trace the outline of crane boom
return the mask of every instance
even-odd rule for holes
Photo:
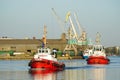
[[[76,21],[77,24],[79,29],[81,32],[82,34],[83,30],[83,29],[80,25],[77,14],[75,12],[74,14]]]
[[[62,18],[59,17],[53,7],[52,10],[54,16],[55,16],[58,21],[59,24],[62,29],[62,30],[65,34],[65,27],[64,29],[65,23],[65,22],[60,19]]]
[[[74,25],[70,16],[69,15],[69,19],[74,33],[74,35],[78,41],[78,38]]]
[[[70,15],[71,15],[69,11],[66,16],[66,21],[69,19],[72,29],[74,33],[75,38],[78,40],[77,32],[76,31],[72,20]]]

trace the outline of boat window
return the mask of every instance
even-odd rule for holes
[[[46,50],[46,53],[48,53],[48,50]]]
[[[39,50],[39,53],[41,53],[41,50]]]
[[[99,49],[95,49],[98,51],[99,51]]]
[[[99,51],[99,47],[94,47],[94,50]]]
[[[44,53],[44,50],[42,50],[42,53]]]

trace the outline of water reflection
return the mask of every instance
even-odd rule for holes
[[[47,70],[34,70],[30,71],[31,76],[32,74],[33,80],[106,80],[106,72],[105,68],[93,68],[85,69],[87,68],[83,69],[84,68],[80,69],[82,68],[78,69],[68,69],[64,71],[58,72],[54,72]]]
[[[100,68],[94,68],[96,67],[92,68],[88,68],[84,67],[86,68],[73,69],[69,70],[65,70],[64,76],[64,80],[106,80],[106,69],[104,68],[98,67]]]
[[[87,73],[86,76],[87,79],[83,79],[86,80],[105,80],[106,72],[104,68],[101,68],[97,69],[90,69],[90,70],[85,73]]]
[[[71,61],[66,61],[66,68],[64,74],[64,80],[106,80],[108,76],[105,75],[107,74],[108,75],[109,74],[107,70],[109,66],[110,68],[110,65],[87,65],[86,61],[84,60],[73,60]]]
[[[94,78],[93,76],[94,79],[92,80],[105,80],[105,75],[106,77],[105,73],[105,69],[101,68],[103,69],[94,69],[93,72]]]
[[[39,70],[41,69],[37,70],[31,70],[30,68],[29,73],[32,75],[33,79],[34,80],[56,80],[56,72],[55,71],[47,70]]]

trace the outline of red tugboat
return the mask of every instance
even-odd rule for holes
[[[63,63],[58,62],[54,55],[52,55],[49,48],[40,48],[39,50],[38,48],[38,53],[34,55],[34,58],[29,62],[29,66],[32,68],[44,68],[50,70],[48,69],[52,70],[56,70],[54,71],[59,70],[64,70],[65,66],[65,64]],[[55,53],[54,52],[54,54],[55,54]]]
[[[104,48],[102,45],[94,45],[93,50],[93,54],[90,56],[89,57],[87,60],[87,63],[90,64],[109,64],[109,60],[110,61],[106,56]]]
[[[58,62],[56,56],[57,58],[57,53],[56,55],[57,50],[55,50],[51,51],[50,49],[46,47],[46,37],[45,33],[46,35],[46,30],[45,29],[47,28],[44,27],[44,31],[43,44],[42,48],[39,48],[37,53],[35,54],[33,59],[30,61],[28,65],[32,68],[30,69],[36,69],[41,68],[46,70],[55,71],[64,70],[65,66],[65,64],[61,62]]]
[[[103,46],[99,44],[100,42],[100,35],[101,34],[97,33],[96,41],[96,45],[93,46],[92,53],[87,60],[87,63],[90,64],[109,64],[110,61],[107,57],[105,53],[105,50]]]

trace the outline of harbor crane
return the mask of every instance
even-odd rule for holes
[[[74,35],[74,37],[77,41],[77,45],[81,45],[85,45],[85,43],[87,40],[87,35],[85,31],[84,29],[83,31],[83,29],[80,25],[76,14],[74,12],[74,14],[76,21],[77,24],[79,28],[79,30],[81,33],[79,37],[78,38],[78,33],[77,33],[74,25],[71,17],[71,13],[69,11],[66,16],[66,21],[68,21],[68,18],[71,25]],[[84,41],[84,44],[83,43]]]
[[[65,48],[63,52],[69,52],[70,55],[70,51],[74,51],[74,52],[76,56],[78,52],[77,49],[76,44],[75,46],[76,42],[74,41],[72,40],[74,40],[72,31],[71,27],[69,27],[68,32],[68,43]]]
[[[74,25],[70,15],[72,14],[69,12],[68,12],[66,16],[66,22],[67,22],[69,18],[70,26],[68,32],[68,43],[65,48],[64,51],[65,52],[66,51],[70,51],[68,52],[73,51],[74,51],[75,55],[79,54],[78,53],[77,47],[79,38],[78,39],[78,34],[77,33]],[[78,25],[79,25],[79,24],[78,23]],[[69,54],[70,54],[70,53],[69,52]]]

